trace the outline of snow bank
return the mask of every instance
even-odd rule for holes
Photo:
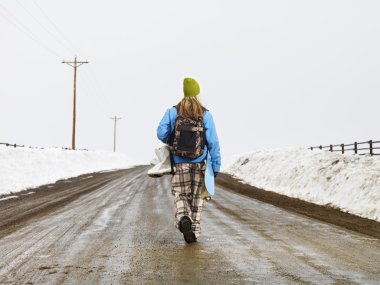
[[[345,155],[317,150],[312,151],[301,148],[292,148],[288,149],[267,150],[233,157],[222,170],[247,183],[260,188],[321,205],[331,206],[350,213],[367,218],[380,221],[380,157],[366,157],[355,155]]]
[[[8,194],[43,185],[56,182],[58,180],[78,176],[82,174],[106,170],[127,168],[132,166],[132,162],[124,154],[100,151],[75,151],[52,148],[43,149],[15,148],[0,146],[0,194]]]

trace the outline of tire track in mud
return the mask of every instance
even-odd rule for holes
[[[74,266],[70,264],[73,260],[79,260],[80,253],[76,252],[75,246],[81,243],[80,236],[86,233],[93,233],[94,229],[90,227],[98,222],[101,224],[105,222],[100,216],[102,212],[110,208],[112,203],[111,198],[120,193],[110,190],[119,190],[123,183],[128,185],[137,175],[141,177],[141,171],[137,170],[128,170],[127,173],[131,172],[132,179],[124,178],[127,174],[118,175],[120,178],[106,187],[97,188],[98,199],[93,199],[91,195],[85,195],[69,204],[61,204],[61,207],[50,213],[45,220],[45,215],[41,217],[28,220],[28,224],[21,228],[15,233],[11,233],[1,240],[9,246],[0,247],[5,264],[0,264],[0,276],[7,276],[8,278],[17,277],[17,283],[29,282],[35,278],[41,281],[40,276],[49,275],[49,283],[54,279],[50,269],[55,267],[55,274],[60,267],[62,274],[59,279],[64,280],[69,274],[72,269],[77,270],[83,267],[81,263]],[[86,244],[80,244],[86,253],[95,251],[103,241],[98,239],[96,243],[91,242],[92,240],[88,239]],[[43,238],[37,238],[36,232],[43,236]],[[90,260],[91,256],[83,262],[85,264]],[[61,255],[65,264],[61,264]],[[0,282],[5,281],[0,278]],[[128,196],[128,192],[124,197]],[[115,175],[110,173],[108,175]]]
[[[237,238],[235,243],[239,243],[242,248],[248,249],[240,253],[240,258],[244,256],[246,260],[251,260],[251,266],[255,267],[259,264],[264,270],[256,270],[256,278],[248,281],[258,284],[269,283],[280,284],[286,283],[297,284],[315,284],[311,281],[316,280],[324,284],[339,282],[346,284],[352,283],[345,278],[343,272],[335,275],[324,267],[316,265],[312,262],[307,262],[307,252],[302,252],[292,243],[287,242],[287,239],[267,231],[260,229],[262,223],[268,223],[277,226],[278,222],[267,220],[260,211],[256,211],[251,207],[235,203],[231,198],[231,194],[222,192],[223,197],[222,202],[229,201],[226,207],[218,202],[214,201],[215,211],[212,215],[223,228],[227,228],[233,237]],[[280,226],[292,224],[281,221]],[[249,276],[251,272],[247,271],[244,275]],[[258,204],[252,202],[254,207]],[[258,215],[262,219],[256,219]],[[247,265],[246,270],[251,267]],[[272,206],[266,205],[270,208]]]
[[[74,201],[83,195],[87,194],[105,185],[111,181],[123,176],[127,172],[124,170],[121,171],[87,174],[74,178],[70,179],[71,183],[69,184],[64,181],[59,181],[54,184],[45,185],[41,187],[32,190],[28,189],[19,193],[19,198],[10,200],[0,201],[0,216],[2,217],[0,221],[0,238],[9,234],[26,224],[27,224],[30,219],[42,217]],[[32,195],[22,195],[31,191],[36,192]],[[87,179],[85,178],[92,175],[92,179]]]

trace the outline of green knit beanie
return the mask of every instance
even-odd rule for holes
[[[189,78],[185,78],[183,82],[183,86],[184,96],[188,98],[191,97],[197,96],[200,92],[200,87],[198,83],[195,79]]]

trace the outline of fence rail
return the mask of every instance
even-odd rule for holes
[[[363,155],[380,155],[380,141],[376,141],[370,140],[368,141],[360,142],[356,142],[348,144],[339,144],[323,146],[322,145],[314,147],[310,147],[309,149],[312,150],[316,149],[325,150],[332,152],[340,152],[343,154],[349,152],[353,152],[354,154]]]
[[[21,147],[33,149],[44,149],[48,147],[35,147],[22,145],[6,143],[1,143],[0,141],[0,145],[5,145],[7,147],[12,147],[16,148]],[[67,147],[53,147],[51,148],[56,148],[66,150],[72,150],[71,148]],[[88,151],[88,149],[75,149],[77,150],[84,151]]]
[[[15,148],[18,147],[26,147],[22,145],[13,144],[5,143],[0,143],[0,145],[4,145],[8,147],[10,147],[10,146]]]

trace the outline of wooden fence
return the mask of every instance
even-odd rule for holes
[[[343,154],[348,152],[351,153],[361,155],[380,155],[380,141],[376,141],[370,140],[369,141],[361,142],[356,142],[349,144],[338,144],[334,145],[322,146],[322,145],[314,147],[310,147],[311,150],[316,149],[324,150],[334,152],[340,152]]]
[[[23,145],[12,144],[6,143],[0,143],[0,145],[4,145],[8,147],[15,147],[13,148],[20,147],[26,147]]]
[[[34,147],[22,145],[13,144],[5,143],[0,143],[0,145],[5,145],[7,147],[13,147],[15,148],[20,147],[24,147],[34,149],[46,149],[43,147]],[[71,148],[65,147],[54,147],[52,148],[57,148],[65,150],[72,150]],[[76,149],[79,150],[84,151],[88,151],[88,149]]]

